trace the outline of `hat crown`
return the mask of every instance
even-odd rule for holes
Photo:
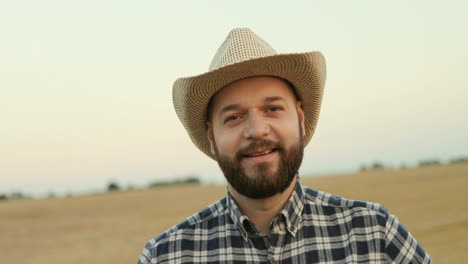
[[[253,59],[275,55],[278,53],[265,41],[258,36],[248,28],[238,28],[232,30],[217,51],[213,59],[209,68],[209,71],[215,70],[223,67],[244,61]]]

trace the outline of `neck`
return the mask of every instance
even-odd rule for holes
[[[249,198],[237,192],[232,186],[228,184],[228,189],[242,213],[248,217],[264,234],[269,235],[269,229],[271,222],[284,207],[295,187],[297,180],[297,175],[292,181],[288,188],[283,192],[266,198],[260,199],[255,199]]]

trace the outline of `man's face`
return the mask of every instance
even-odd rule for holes
[[[303,126],[304,116],[300,101],[297,101],[294,94],[284,81],[270,77],[254,77],[237,81],[224,88],[213,97],[210,118],[207,124],[212,153],[216,156],[219,164],[228,182],[236,191],[245,196],[256,199],[269,197],[285,190],[294,178],[302,161],[303,153]]]

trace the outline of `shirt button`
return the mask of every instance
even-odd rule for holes
[[[296,228],[293,224],[291,227],[291,231],[293,232],[297,229]]]
[[[272,264],[276,264],[277,263],[275,259],[272,257],[269,259],[269,263]]]

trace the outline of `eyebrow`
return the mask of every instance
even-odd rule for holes
[[[271,102],[279,100],[287,101],[282,97],[280,96],[273,96],[271,97],[267,97],[263,100],[266,102]]]
[[[222,108],[219,114],[220,115],[221,115],[225,112],[232,110],[238,109],[241,108],[240,104],[232,104],[227,106],[226,106]]]
[[[219,115],[221,115],[226,112],[229,111],[237,109],[242,108],[240,104],[231,104],[226,106],[221,109]],[[280,100],[285,101],[285,100],[283,97],[279,96],[274,96],[270,97],[266,97],[264,100],[264,102],[271,102]]]

